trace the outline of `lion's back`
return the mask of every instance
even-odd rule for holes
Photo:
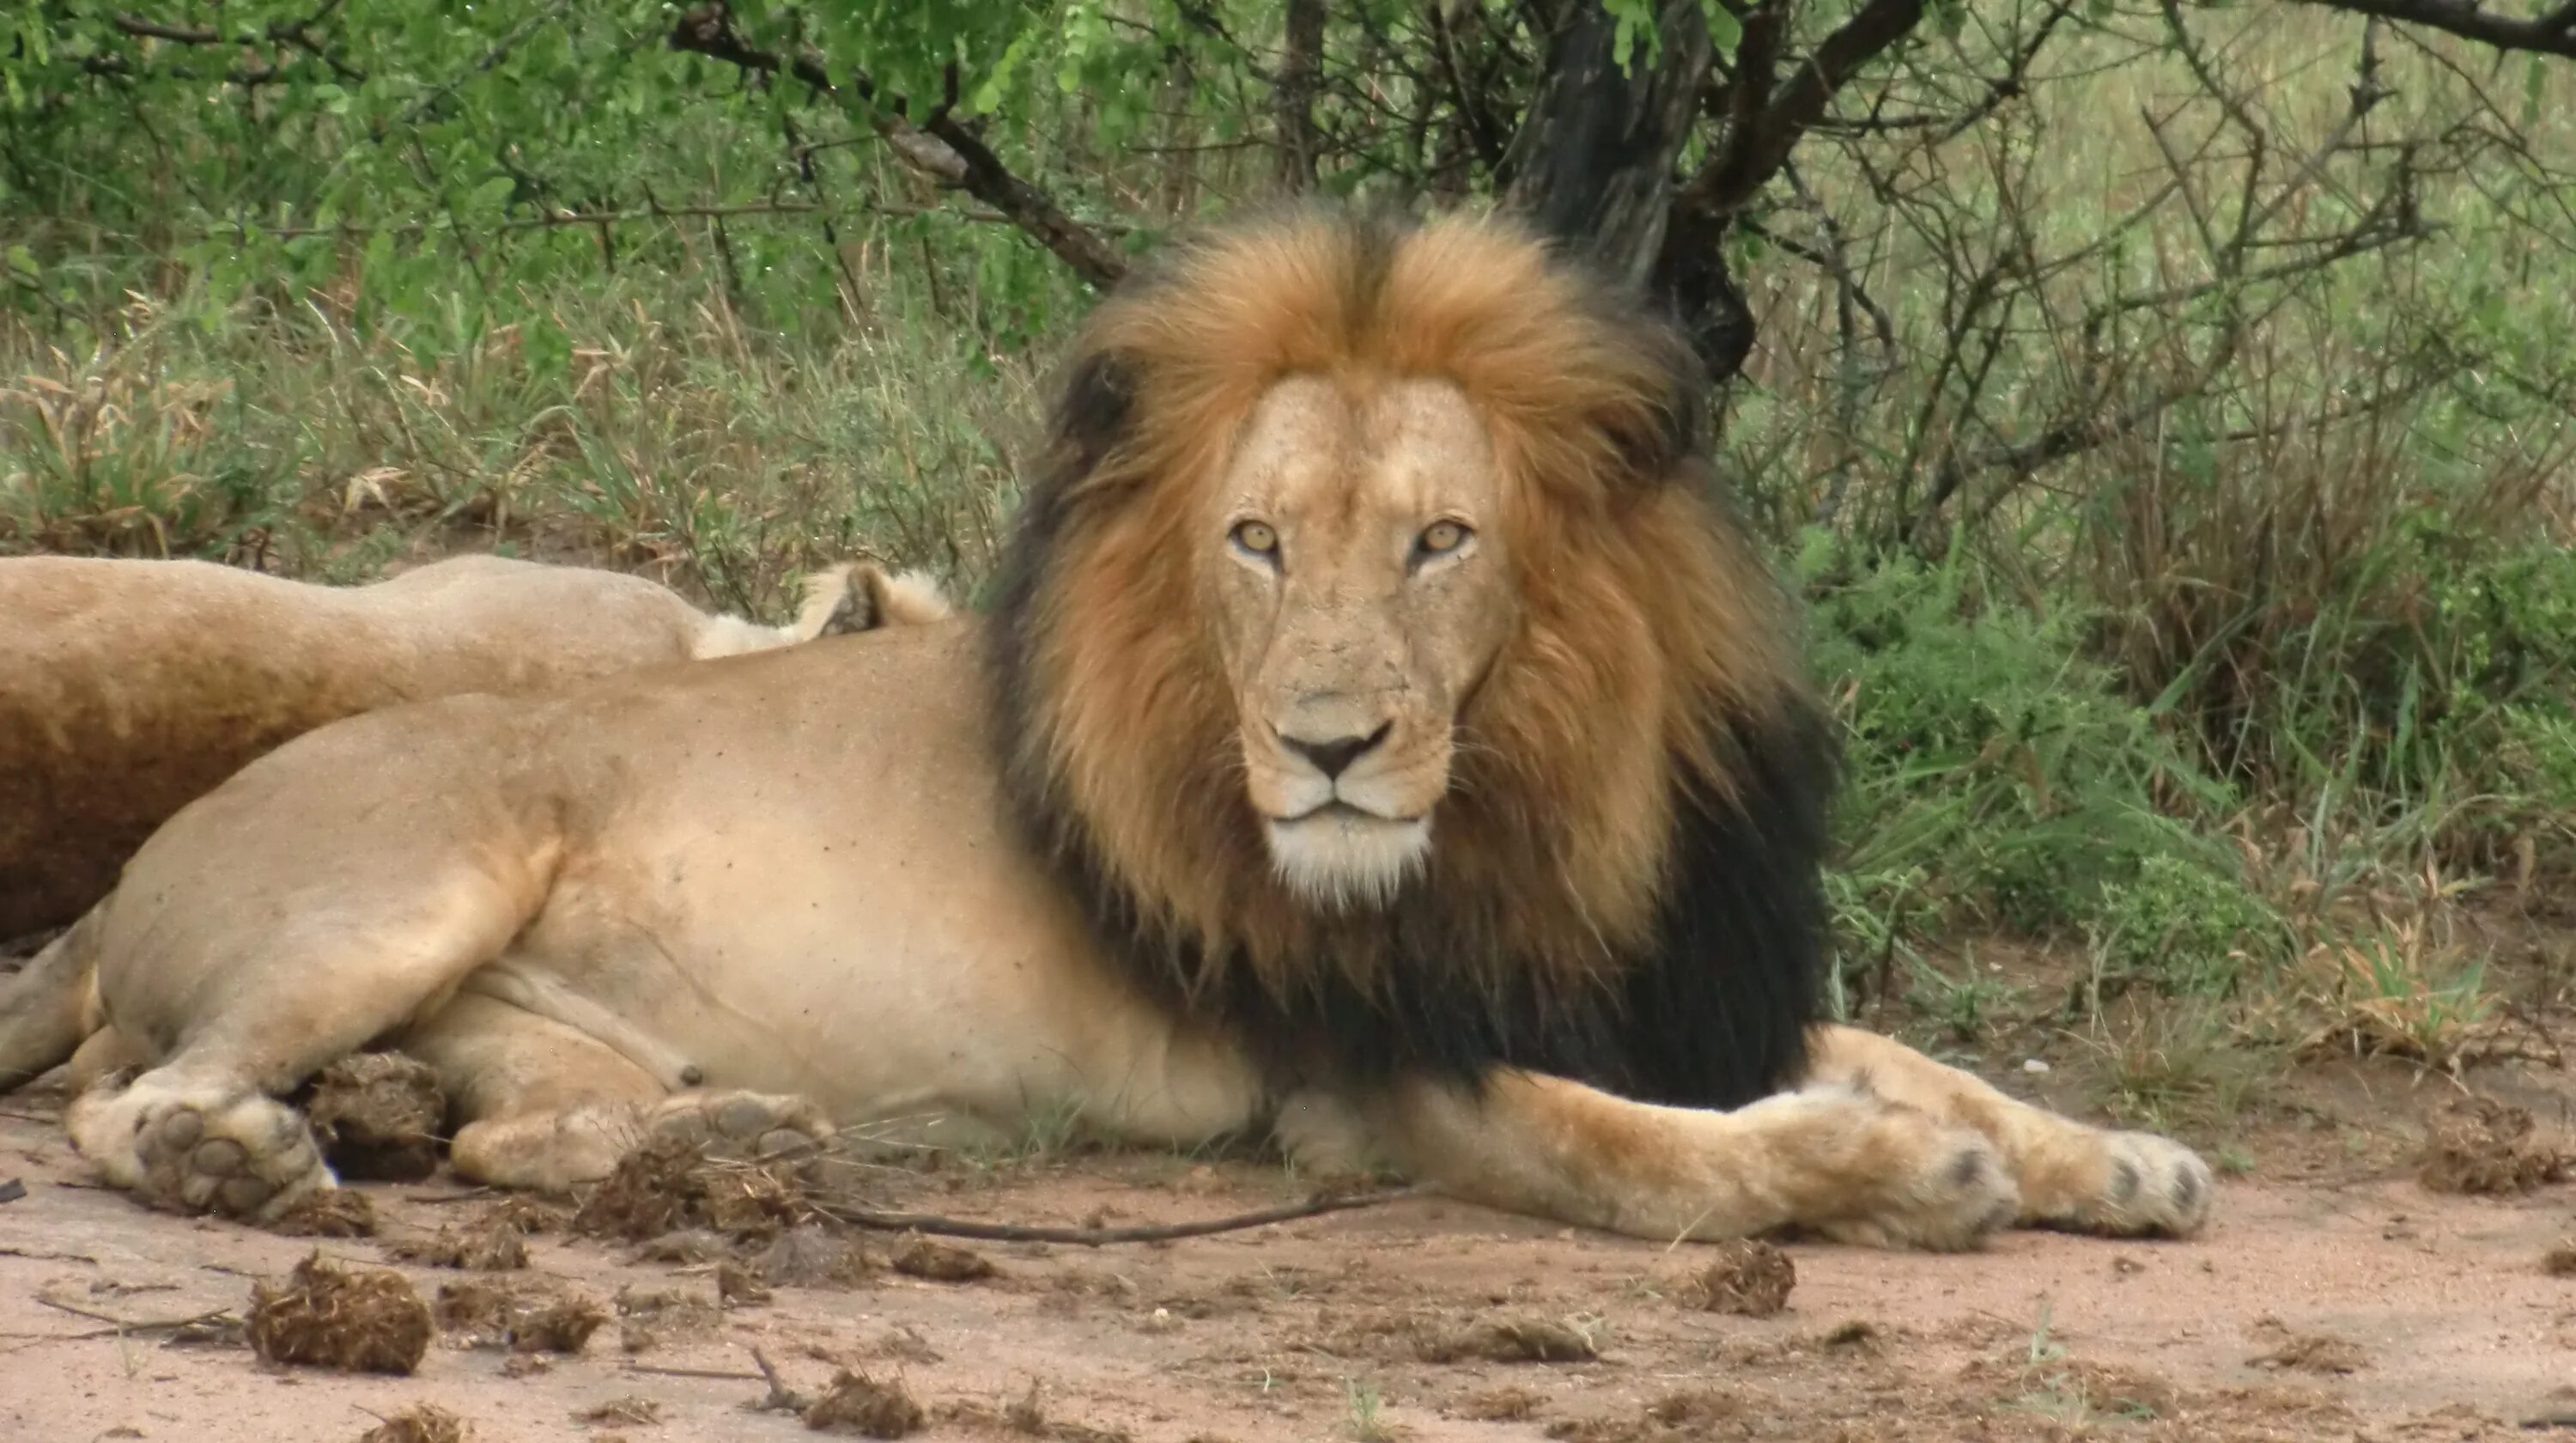
[[[487,557],[454,558],[366,588],[296,582],[208,562],[29,557],[0,560],[0,938],[66,922],[106,893],[124,861],[176,810],[291,739],[338,719],[413,700],[471,692],[531,693],[638,667],[688,660],[704,617],[676,594],[640,577]]]

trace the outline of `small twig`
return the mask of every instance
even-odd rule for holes
[[[760,1349],[752,1348],[752,1356],[769,1388],[768,1394],[753,1406],[755,1411],[784,1411],[802,1414],[811,1404],[810,1399],[786,1387],[772,1364]]]
[[[623,1365],[623,1371],[638,1374],[667,1377],[726,1381],[765,1382],[764,1374],[743,1372],[736,1370],[708,1369],[651,1365],[629,1362]]]
[[[45,1251],[12,1247],[0,1247],[0,1257],[11,1257],[29,1260],[85,1263],[95,1266],[99,1265],[99,1260],[92,1256],[78,1253]]]
[[[427,1205],[448,1205],[480,1200],[494,1196],[496,1190],[487,1186],[477,1186],[442,1192],[420,1192],[403,1194],[403,1201]]]
[[[834,1203],[816,1204],[818,1212],[841,1223],[869,1229],[1007,1242],[1039,1242],[1085,1247],[1169,1241],[1248,1229],[1425,1196],[1431,1189],[1418,1186],[1362,1193],[1316,1196],[1299,1203],[1220,1218],[1181,1223],[1104,1228],[1075,1228],[981,1223],[919,1213],[888,1212]]]

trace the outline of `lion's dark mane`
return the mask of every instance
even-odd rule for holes
[[[1819,1017],[1826,944],[1821,872],[1837,758],[1827,720],[1797,684],[1759,719],[1706,718],[1734,795],[1691,784],[1678,802],[1652,941],[1599,970],[1605,982],[1577,987],[1554,981],[1565,969],[1529,965],[1494,968],[1496,900],[1443,887],[1437,839],[1427,869],[1383,907],[1333,919],[1329,946],[1361,949],[1368,966],[1303,968],[1304,985],[1278,996],[1235,958],[1211,956],[1119,883],[1036,738],[1046,719],[1037,689],[1049,626],[1079,622],[1050,614],[1049,576],[1125,496],[1079,484],[1138,420],[1133,385],[1115,355],[1078,355],[1053,409],[1048,448],[1015,521],[996,591],[988,668],[1006,797],[1018,825],[1080,900],[1110,954],[1163,1004],[1222,1025],[1270,1068],[1279,1087],[1310,1079],[1364,1087],[1401,1075],[1431,1075],[1474,1085],[1500,1067],[1551,1073],[1641,1100],[1729,1108],[1777,1090],[1804,1071],[1808,1030]],[[1705,489],[1695,376],[1681,375],[1668,453],[1646,468],[1663,485]],[[1596,286],[1597,302],[1644,345],[1687,356],[1669,328],[1614,291]],[[1148,270],[1121,285],[1122,303],[1172,281]],[[1711,527],[1737,525],[1716,497],[1703,495],[1700,512]],[[1139,745],[1149,745],[1155,729],[1139,722]]]

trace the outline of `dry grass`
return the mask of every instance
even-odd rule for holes
[[[424,1357],[433,1332],[430,1309],[407,1280],[390,1270],[344,1266],[324,1259],[317,1253],[302,1260],[284,1284],[255,1283],[248,1321],[249,1340],[258,1356],[270,1362],[310,1364],[339,1370],[409,1375]]]
[[[833,346],[812,349],[750,334],[727,308],[683,299],[679,290],[567,295],[546,318],[573,339],[563,375],[538,373],[523,351],[524,325],[498,325],[454,353],[422,354],[397,335],[363,334],[321,295],[301,313],[205,330],[162,302],[137,297],[122,313],[114,345],[70,356],[20,323],[0,318],[0,551],[203,556],[340,581],[372,578],[390,561],[493,547],[638,571],[729,608],[773,618],[791,610],[804,571],[851,554],[933,569],[968,589],[981,579],[1012,491],[1004,449],[1028,419],[1029,365],[1004,358],[972,366],[957,337],[896,317]]]

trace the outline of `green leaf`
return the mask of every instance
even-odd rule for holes
[[[1705,23],[1715,51],[1719,56],[1732,58],[1742,38],[1742,23],[1733,12],[1712,0],[1704,7]]]
[[[12,270],[24,276],[33,277],[39,273],[40,267],[35,254],[24,244],[13,244],[8,248],[7,259]]]
[[[1624,74],[1634,74],[1630,61],[1637,49],[1637,38],[1641,32],[1647,37],[1647,56],[1650,62],[1659,50],[1660,40],[1653,0],[1600,0],[1606,12],[1614,18],[1613,61]]]

